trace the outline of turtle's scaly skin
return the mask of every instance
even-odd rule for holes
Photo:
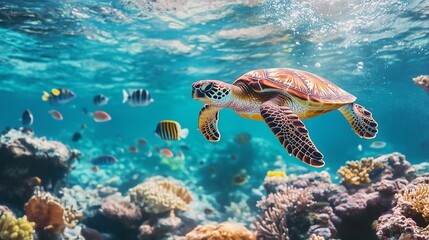
[[[317,75],[300,70],[285,68],[270,68],[250,71],[237,79],[232,85],[216,80],[204,80],[196,82],[192,85],[192,95],[194,99],[206,103],[200,112],[198,128],[209,141],[215,142],[220,140],[220,134],[218,128],[219,111],[223,108],[230,108],[243,117],[255,120],[264,120],[267,125],[288,153],[292,154],[305,163],[312,166],[319,167],[324,166],[323,155],[316,147],[311,140],[308,132],[302,120],[338,109],[349,122],[356,134],[364,138],[374,138],[378,132],[377,123],[372,117],[371,113],[363,107],[355,103],[356,97],[345,91],[329,81]]]

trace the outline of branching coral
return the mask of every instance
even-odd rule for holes
[[[399,199],[406,202],[409,202],[412,206],[415,211],[421,214],[423,218],[425,218],[428,223],[429,221],[429,186],[428,184],[425,184],[417,186],[415,188],[411,189],[406,189],[403,193],[402,195],[399,195]]]
[[[161,213],[177,209],[182,210],[188,210],[188,203],[192,201],[192,197],[189,191],[185,188],[177,185],[171,181],[163,180],[159,180],[152,178],[142,183],[131,189],[130,188],[129,194],[131,201],[138,206],[143,208],[148,213]]]
[[[65,227],[73,228],[77,224],[78,220],[83,216],[82,213],[77,211],[72,208],[65,208],[60,204],[60,200],[54,197],[48,193],[43,192],[39,192],[34,195],[25,205],[25,211],[29,220],[36,222],[36,231],[51,231],[57,236],[61,234]]]
[[[243,226],[233,223],[229,222],[225,222],[216,226],[210,225],[205,225],[199,226],[194,229],[185,236],[185,240],[255,240],[256,238],[254,234]]]
[[[313,196],[305,189],[299,189],[288,186],[280,186],[277,193],[270,193],[268,197],[264,197],[256,204],[263,212],[263,216],[256,217],[255,225],[258,238],[270,240],[273,239],[288,240],[290,236],[289,230],[287,224],[289,222],[302,222],[306,212],[310,206],[314,204],[312,200]]]
[[[33,236],[34,228],[33,230],[34,223],[28,221],[26,216],[21,218],[17,219],[12,215],[6,212],[1,215],[0,220],[0,239],[5,240],[32,240]]]
[[[342,182],[349,185],[364,185],[372,182],[370,176],[374,171],[385,168],[384,164],[374,160],[373,158],[364,158],[359,161],[348,161],[345,166],[341,167],[338,171],[338,173],[342,178]]]

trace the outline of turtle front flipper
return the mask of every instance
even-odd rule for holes
[[[289,154],[292,154],[303,162],[311,166],[320,167],[324,166],[323,155],[316,147],[311,140],[303,122],[292,111],[289,107],[283,106],[279,106],[275,100],[271,100],[262,104],[260,108],[260,113],[268,126]]]
[[[378,131],[378,125],[376,121],[372,118],[372,113],[367,110],[362,106],[358,104],[354,103],[349,104],[345,105],[338,109],[340,111],[350,124],[352,128],[359,137],[370,139],[375,138]]]
[[[212,142],[216,142],[220,140],[220,134],[218,130],[218,126],[219,112],[222,108],[211,106],[206,104],[206,105],[202,106],[204,107],[200,110],[198,124],[198,128],[207,140],[211,141]]]

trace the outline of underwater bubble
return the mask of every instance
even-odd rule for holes
[[[320,68],[321,66],[321,65],[318,61],[316,64],[315,62],[315,67]]]
[[[360,61],[360,63],[359,61],[356,65],[359,70],[363,69],[364,63]]]

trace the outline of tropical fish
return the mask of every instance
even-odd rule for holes
[[[386,147],[387,143],[382,141],[374,141],[376,142],[372,142],[370,146],[371,148],[376,149],[381,149],[385,147]]]
[[[251,139],[251,135],[248,133],[243,133],[245,132],[238,134],[237,134],[234,139],[237,143],[241,144],[245,144],[249,143]]]
[[[97,111],[93,113],[92,112],[92,116],[95,122],[106,122],[111,120],[111,116],[106,112],[102,111]]]
[[[139,139],[138,138],[137,143],[140,145],[146,145],[147,144],[147,140],[143,138]]]
[[[137,153],[138,152],[138,148],[135,146],[129,146],[128,148],[128,152],[133,153]]]
[[[242,185],[246,183],[250,177],[247,175],[245,171],[241,171],[233,177],[233,184],[236,185]]]
[[[52,88],[51,93],[49,93],[45,91],[43,92],[42,99],[44,101],[48,101],[50,104],[55,105],[65,104],[75,99],[76,95],[75,93],[70,90],[66,89],[53,89]]]
[[[108,103],[109,99],[108,97],[102,94],[96,94],[98,95],[94,96],[93,100],[93,104],[96,106],[102,106]]]
[[[111,155],[102,155],[92,159],[91,161],[93,165],[110,165],[115,163],[118,162],[117,158]]]
[[[161,154],[169,158],[172,158],[174,155],[172,151],[166,148],[162,149],[160,151]]]
[[[123,94],[123,102],[121,103],[124,103],[128,101],[130,106],[146,106],[153,102],[155,102],[154,101],[150,94],[148,90],[142,89],[135,89],[130,91],[132,92],[129,92],[124,89],[122,90]]]
[[[286,173],[283,171],[267,171],[267,175],[265,176],[270,177],[282,177],[282,178],[286,177]]]
[[[84,115],[88,115],[88,109],[85,107],[82,108],[82,112]]]
[[[86,228],[82,228],[80,234],[85,238],[83,239],[100,240],[105,240],[104,236],[99,232],[96,230],[91,228],[85,227]]]
[[[63,117],[62,114],[58,111],[54,110],[50,110],[49,113],[53,119],[61,121],[62,119],[63,121]]]
[[[28,127],[32,125],[33,123],[33,119],[34,119],[32,114],[30,110],[29,109],[25,109],[22,114],[22,119],[21,117],[22,124],[23,126]]]
[[[81,126],[81,130],[83,130],[87,128],[87,125],[86,124],[82,124]]]
[[[79,132],[75,132],[72,137],[72,141],[75,142],[79,141],[82,137],[81,133]]]
[[[98,172],[99,171],[99,167],[95,165],[93,166],[92,166],[91,170],[95,172]]]
[[[157,126],[155,131],[155,135],[165,140],[175,140],[177,141],[181,139],[181,138],[185,139],[188,135],[189,134],[189,130],[187,128],[181,129],[181,127],[179,123],[175,121],[169,120],[164,120],[160,122],[159,122]]]

